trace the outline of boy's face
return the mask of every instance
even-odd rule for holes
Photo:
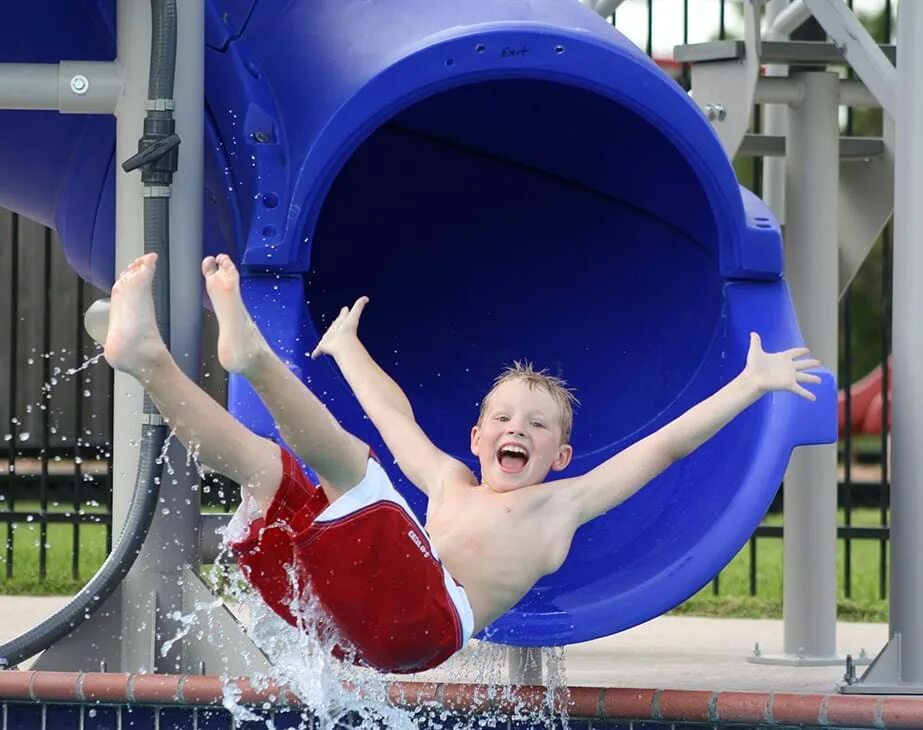
[[[495,491],[504,492],[543,482],[550,470],[563,470],[571,460],[572,447],[562,443],[560,407],[551,395],[542,388],[530,388],[525,381],[513,379],[503,383],[490,395],[482,421],[471,430],[471,451],[480,461],[482,482]]]

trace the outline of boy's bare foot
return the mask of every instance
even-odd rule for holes
[[[269,348],[246,309],[240,293],[239,274],[230,257],[220,253],[217,257],[206,257],[202,264],[202,270],[208,292],[219,324],[218,353],[219,362],[228,372],[245,374],[254,366],[258,364],[260,357],[268,352]]]
[[[135,259],[122,273],[112,288],[108,327],[104,347],[104,357],[114,369],[126,372],[140,379],[145,371],[150,369],[162,356],[170,356],[157,327],[151,290],[156,264],[157,254],[151,253]]]

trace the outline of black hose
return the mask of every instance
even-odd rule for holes
[[[176,45],[176,0],[151,0],[152,12],[151,66],[148,95],[150,103],[138,154],[122,166],[128,169],[143,167],[142,180],[145,185],[144,212],[144,251],[157,253],[159,261],[153,284],[153,294],[158,328],[165,342],[169,342],[170,331],[169,308],[169,190],[176,167],[178,139],[175,135],[172,109]],[[159,500],[163,464],[161,457],[167,435],[167,428],[150,398],[145,395],[143,424],[136,486],[126,519],[115,547],[96,574],[67,605],[50,617],[15,639],[0,646],[0,668],[12,667],[46,649],[88,619],[110,596],[129,572],[141,550],[153,520]]]
[[[150,100],[165,99],[173,100],[177,39],[177,13],[175,0],[152,0],[152,32],[149,79],[148,96]]]

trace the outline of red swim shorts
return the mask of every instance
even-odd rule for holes
[[[298,625],[291,611],[292,589],[287,567],[295,566],[298,586],[308,586],[341,637],[356,652],[335,652],[383,672],[410,673],[432,668],[445,661],[465,644],[473,632],[473,614],[464,589],[452,579],[431,545],[429,537],[378,462],[370,458],[364,479],[331,505],[321,488],[311,482],[289,451],[282,449],[283,478],[266,515],[248,521],[251,505],[243,503],[228,531],[229,542],[246,576],[270,607],[290,624]]]

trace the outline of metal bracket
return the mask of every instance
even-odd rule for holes
[[[733,158],[739,148],[750,125],[750,120],[760,68],[760,2],[749,2],[744,4],[745,39],[743,57],[692,64],[692,98],[711,122],[728,157]]]
[[[848,672],[844,682],[837,687],[840,692],[846,694],[890,694],[923,695],[923,685],[901,682],[902,673],[901,668],[902,661],[901,633],[894,633],[891,638],[858,681],[850,678]]]
[[[508,655],[509,679],[511,684],[516,685],[535,686],[543,684],[543,668],[542,664],[543,654],[541,647],[524,647],[508,646]]]
[[[897,80],[897,71],[857,18],[842,0],[805,0],[806,5],[842,54],[888,114],[893,118],[897,108],[896,96]]]

